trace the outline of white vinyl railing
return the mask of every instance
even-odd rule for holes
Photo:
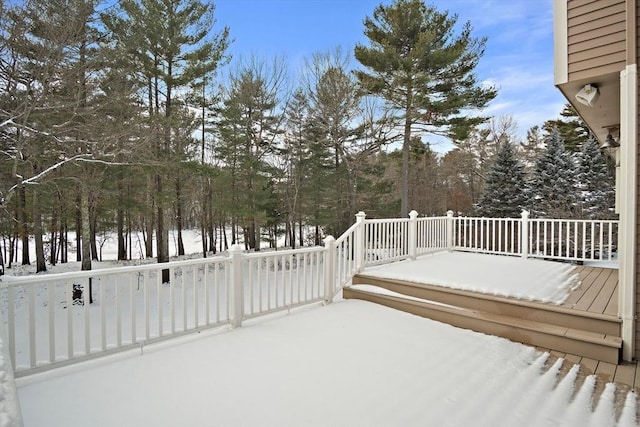
[[[413,259],[417,256],[447,249],[451,247],[450,236],[451,217],[442,217],[418,218],[417,211],[412,211],[408,219],[374,219],[364,221],[364,238],[365,266],[376,265],[406,259]]]
[[[608,220],[571,220],[531,219],[528,224],[528,257],[578,261],[611,261],[616,260],[618,235],[618,221]]]
[[[356,217],[356,223],[337,239],[327,236],[322,247],[270,252],[244,253],[238,244],[230,249],[228,257],[222,257],[67,273],[16,277],[0,276],[0,317],[15,373],[19,376],[134,347],[143,348],[148,343],[226,324],[237,327],[247,319],[307,304],[323,301],[327,303],[365,267],[407,259],[438,251],[450,250],[576,261],[615,261],[618,235],[618,221],[530,219],[525,211],[521,218],[502,219],[454,217],[451,211],[444,217],[422,218],[413,210],[407,219],[366,219],[362,211]],[[88,303],[89,291],[94,302]]]
[[[461,217],[453,218],[453,250],[468,251],[491,254],[514,255],[529,258],[538,258],[573,261],[582,261],[600,262],[615,261],[617,255],[618,221],[614,220],[533,219],[529,219],[528,212],[524,211],[521,218],[481,218]]]
[[[325,261],[331,247],[327,246],[290,251],[243,253],[241,247],[235,246],[229,252],[229,257],[222,257],[65,273],[18,277],[2,276],[0,283],[0,317],[14,369],[17,377],[123,350],[140,347],[141,351],[150,343],[226,324],[239,327],[246,319],[323,300],[330,302],[335,294],[335,280],[325,280],[325,268],[335,268]],[[89,292],[93,301],[89,303]]]
[[[457,250],[471,251],[489,254],[496,254],[521,255],[521,243],[520,239],[521,231],[521,223],[520,219],[507,218],[482,218],[458,217],[453,219],[454,223],[453,247]]]
[[[325,250],[321,246],[294,251],[274,252],[266,254],[260,253],[245,254],[242,261],[246,264],[243,268],[244,300],[244,318],[250,318],[314,302],[322,301],[325,297],[324,288],[324,264]]]

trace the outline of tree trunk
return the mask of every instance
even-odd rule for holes
[[[402,150],[402,168],[401,172],[402,176],[401,193],[401,204],[400,217],[405,218],[408,214],[408,200],[409,190],[408,186],[409,176],[409,156],[411,132],[411,121],[407,113],[407,117],[405,118],[403,143]]]
[[[92,196],[90,202],[91,202],[89,210],[90,218],[89,216],[90,224],[90,228],[89,226],[90,233],[91,259],[97,261],[98,261],[98,255],[96,235],[97,235],[97,224],[95,200],[94,201]]]
[[[60,263],[68,263],[68,228],[67,221],[64,217],[61,224],[59,244],[60,248]]]
[[[18,188],[18,210],[19,232],[22,248],[22,265],[30,265],[29,244],[29,237],[27,221],[26,200],[26,189],[21,183]]]
[[[162,177],[160,175],[156,175],[156,190],[159,200],[157,204],[156,217],[156,235],[157,257],[158,263],[166,263],[169,261],[168,246],[168,230],[165,226],[164,220],[165,218],[163,207],[160,201],[163,189]],[[166,284],[169,280],[169,269],[162,269],[162,282]]]
[[[253,227],[253,239],[254,247],[255,251],[260,251],[261,247],[261,229],[259,224],[257,218],[254,217]]]
[[[3,236],[2,243],[2,248],[0,248],[0,276],[4,275],[5,264],[4,260],[6,251],[6,242],[4,237]]]
[[[206,227],[203,221],[200,228],[203,258],[207,258],[207,252],[208,248],[207,246]]]
[[[44,252],[42,220],[40,205],[37,199],[37,191],[33,190],[33,216],[34,234],[36,257],[36,272],[46,272],[46,262]]]
[[[184,243],[182,233],[183,226],[182,209],[181,184],[180,176],[178,176],[175,181],[176,197],[176,224],[178,239],[177,237],[177,241],[178,249],[177,247],[178,256],[185,255]]]
[[[145,215],[144,224],[145,231],[146,235],[145,244],[145,258],[153,258],[153,241],[154,219],[154,200],[152,196],[152,186],[149,179],[148,185],[146,201],[147,210]]]
[[[82,228],[82,250],[81,271],[87,271],[92,270],[92,264],[90,243],[91,239],[90,223],[89,200],[90,196],[86,187],[82,185],[80,199],[80,208]],[[88,279],[88,288],[84,289],[84,294],[83,302],[86,303],[88,297],[89,304],[93,303],[92,294],[92,282],[90,278]]]
[[[17,262],[17,246],[16,248],[18,238],[17,234],[14,234],[12,238],[10,239],[9,254],[9,259],[8,263],[7,268],[11,268],[13,262]]]
[[[221,239],[221,252],[226,250],[229,248],[227,234],[226,230],[225,223],[223,220],[220,225],[221,230],[223,234],[223,239]],[[224,243],[224,247],[222,246]]]
[[[299,246],[302,247],[304,246],[304,238],[303,231],[302,218],[299,218],[299,224],[298,222],[299,230],[298,234],[299,240]]]
[[[52,211],[50,227],[50,257],[49,261],[52,266],[56,265],[58,257],[58,247],[59,243],[58,238],[59,234],[58,213],[58,207],[55,203]]]
[[[83,229],[82,216],[82,197],[80,193],[76,198],[76,213],[75,217],[76,229],[75,228],[76,234],[76,261],[82,261],[82,249],[83,245],[82,238]],[[88,221],[86,224],[88,225]]]
[[[123,195],[124,189],[122,172],[121,170],[119,174],[118,185],[118,206],[116,214],[117,242],[117,260],[127,260],[127,255],[124,231],[125,227],[124,222],[125,217],[124,210],[124,199]]]

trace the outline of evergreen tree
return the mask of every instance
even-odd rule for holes
[[[501,144],[494,161],[487,174],[485,181],[484,191],[479,200],[477,207],[478,213],[483,216],[504,218],[511,217],[519,217],[523,208],[526,206],[526,192],[524,167],[518,159],[513,146],[510,142],[506,141]]]
[[[476,172],[474,166],[475,160],[469,152],[464,151],[460,148],[455,148],[443,156],[440,163],[442,178],[445,186],[446,198],[446,209],[451,209],[456,213],[462,215],[471,215],[473,211],[474,185]]]
[[[356,75],[365,93],[379,96],[384,98],[390,111],[395,111],[396,124],[403,129],[401,204],[401,216],[406,216],[408,209],[409,185],[409,162],[410,142],[414,132],[419,130],[453,137],[458,140],[462,140],[471,127],[483,122],[483,118],[469,116],[469,109],[484,107],[497,94],[493,88],[482,87],[473,72],[484,52],[485,39],[476,39],[471,36],[471,25],[467,22],[458,33],[455,28],[457,16],[438,12],[435,8],[426,6],[423,0],[396,0],[390,6],[380,5],[374,11],[372,16],[364,19],[365,32],[371,46],[356,45],[355,56],[367,71],[356,71]]]
[[[537,161],[532,176],[530,184],[530,202],[531,210],[537,217],[558,218],[571,218],[575,209],[576,195],[576,163],[571,154],[564,149],[564,142],[557,130],[553,130],[546,142],[546,149]]]
[[[590,131],[571,104],[567,103],[560,114],[561,119],[548,120],[543,124],[543,128],[549,135],[556,129],[560,136],[564,141],[565,149],[572,152],[578,152],[586,141],[592,136]]]
[[[132,75],[138,77],[146,90],[145,104],[148,109],[150,129],[149,138],[152,142],[155,160],[161,168],[184,158],[186,146],[183,139],[178,137],[184,116],[181,109],[181,92],[186,90],[197,81],[203,80],[215,70],[228,45],[228,29],[224,28],[220,33],[212,34],[214,5],[198,0],[168,0],[162,1],[140,0],[119,0],[119,9],[112,13],[103,15],[103,21],[121,47],[138,69]],[[166,188],[166,172],[170,169],[165,169],[162,174],[159,169],[154,178],[156,215],[157,262],[169,261],[167,212],[171,198]],[[181,191],[182,183],[179,175],[174,178],[174,202],[178,232],[178,253],[184,253],[181,231],[182,223]],[[164,270],[163,279],[168,280],[168,270]]]
[[[355,122],[359,111],[359,104],[360,98],[353,78],[341,64],[332,64],[325,60],[321,60],[316,57],[316,67],[319,71],[318,78],[310,92],[310,117],[316,136],[327,144],[327,148],[332,154],[334,170],[333,191],[334,200],[330,208],[333,212],[334,222],[328,231],[332,234],[339,236],[351,225],[356,211],[355,203],[356,193],[356,170],[357,166],[354,162],[355,153],[353,149],[356,127]]]
[[[430,216],[439,215],[446,211],[444,184],[440,171],[440,162],[438,158],[437,153],[433,151],[429,144],[424,144],[419,138],[415,137],[411,140],[410,161],[410,172],[409,176],[411,184],[409,191],[409,200],[410,206],[422,215]]]
[[[267,219],[269,213],[267,207],[272,205],[271,200],[273,193],[269,187],[269,177],[273,175],[274,170],[269,163],[270,157],[276,154],[276,140],[282,132],[281,125],[283,121],[280,108],[280,93],[283,83],[280,65],[276,63],[270,70],[261,63],[254,62],[244,66],[235,74],[231,76],[230,88],[224,96],[219,128],[220,140],[217,150],[230,179],[231,201],[230,212],[239,225],[243,226],[247,248],[260,250],[260,227]],[[232,234],[232,243],[236,243],[236,236]],[[235,233],[234,226],[231,233]]]
[[[533,170],[535,163],[545,148],[544,137],[539,126],[536,125],[528,130],[525,141],[520,142],[519,149],[520,154],[525,166],[525,170],[529,173]]]
[[[589,138],[578,154],[578,164],[577,183],[579,201],[577,214],[579,218],[594,219],[607,219],[613,217],[613,213],[615,201],[615,183],[608,171],[607,160],[600,150],[598,142],[595,138]]]

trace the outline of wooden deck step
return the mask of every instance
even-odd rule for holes
[[[606,335],[621,336],[621,320],[616,316],[579,310],[560,306],[472,292],[431,285],[377,277],[364,274],[356,274],[352,280],[352,284],[368,284],[384,288],[394,292],[444,304],[483,312],[499,314],[525,320],[528,320]]]
[[[478,332],[499,336],[529,345],[553,349],[564,353],[577,354],[582,356],[614,364],[618,363],[622,341],[619,336],[572,328],[534,320],[515,317],[508,314],[479,310],[447,302],[430,300],[416,295],[389,295],[346,286],[343,290],[343,298],[355,298],[376,303],[435,320]],[[377,286],[374,282],[366,284]]]

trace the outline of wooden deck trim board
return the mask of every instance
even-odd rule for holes
[[[589,306],[587,310],[591,312],[604,313],[606,308],[609,303],[618,283],[617,275],[613,274],[613,270],[606,270],[602,272],[607,274],[606,280],[602,288],[593,301]]]
[[[549,304],[544,303],[510,298],[445,287],[427,284],[394,279],[390,279],[362,274],[356,274],[352,280],[352,284],[370,284],[380,286],[379,284],[372,282],[385,283],[395,283],[416,288],[422,288],[455,295],[493,302],[506,302],[520,307],[537,308],[541,308],[550,311],[567,314],[576,314],[574,310],[563,305]],[[576,315],[581,316],[587,316],[599,319],[607,320],[611,320],[612,316],[601,314],[603,313],[590,313],[582,310]]]
[[[618,316],[618,306],[619,278],[618,271],[614,271],[616,272],[611,274],[615,274],[615,287],[608,304],[603,312],[604,314]]]
[[[480,311],[502,314],[529,320],[553,324],[575,329],[579,329],[611,335],[620,335],[620,319],[615,316],[579,311],[556,305],[539,303],[483,294],[431,285],[403,281],[359,274],[354,277],[352,283],[373,285],[418,298]]]
[[[635,387],[635,373],[637,368],[637,364],[624,363],[617,365],[613,380],[614,382],[628,385],[631,389]]]
[[[639,389],[640,389],[640,369],[638,369],[638,363],[636,362],[635,364],[636,366],[634,378],[634,388]]]
[[[346,298],[357,298],[384,305],[455,326],[480,332],[503,337],[514,341],[536,346],[543,346],[560,350],[569,353],[584,354],[595,359],[606,361],[610,363],[618,363],[621,345],[620,341],[608,336],[604,337],[583,332],[575,338],[568,333],[567,328],[514,318],[493,313],[484,313],[471,310],[434,304],[427,302],[374,293],[352,288],[345,288],[342,295]]]
[[[570,293],[567,299],[561,306],[565,307],[572,308],[575,304],[590,287],[595,279],[601,272],[593,267],[585,267],[578,270],[578,279],[580,283],[577,289]]]
[[[591,285],[575,304],[574,308],[577,310],[581,310],[588,311],[588,310],[592,303],[601,291],[608,277],[608,275],[605,269],[598,269],[598,274],[597,278],[593,281]]]
[[[549,353],[550,355],[545,365],[545,369],[549,369],[560,357],[564,360],[557,377],[557,384],[561,381],[569,371],[576,364],[581,366],[574,384],[574,391],[571,399],[573,400],[583,385],[586,378],[591,375],[596,376],[596,384],[592,394],[592,401],[597,403],[608,382],[613,382],[615,385],[615,393],[614,397],[615,405],[615,419],[619,419],[629,391],[634,391],[637,395],[639,392],[635,378],[638,368],[637,363],[623,362],[617,365],[612,364],[568,353],[567,354],[541,347],[536,347],[537,351]]]

